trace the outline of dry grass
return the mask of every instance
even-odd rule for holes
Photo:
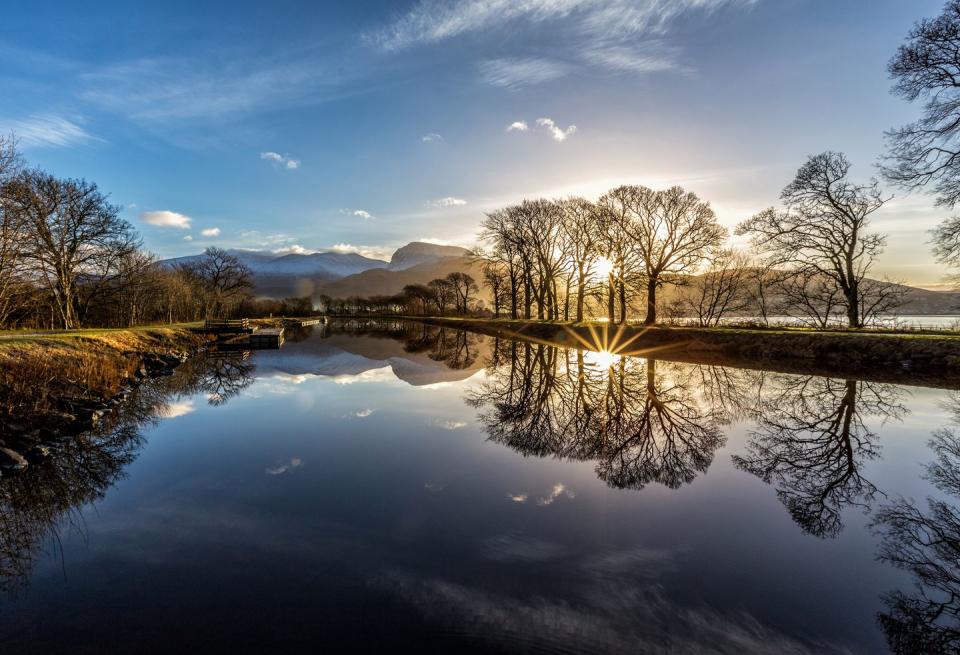
[[[190,350],[202,343],[202,338],[186,329],[167,327],[129,330],[84,331],[0,340],[0,417],[29,421],[56,409],[65,398],[84,399],[105,399],[117,393],[123,383],[139,366],[144,355]]]

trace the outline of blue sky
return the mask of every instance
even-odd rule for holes
[[[708,0],[416,0],[407,2],[139,3],[19,3],[5,8],[0,30],[0,130],[17,132],[29,162],[64,176],[95,180],[140,230],[148,248],[163,257],[199,252],[205,245],[296,250],[350,249],[383,256],[412,239],[471,245],[483,212],[524,197],[581,193],[592,199],[616,183],[681,184],[711,201],[723,223],[730,226],[772,204],[807,155],[829,149],[847,152],[858,178],[874,176],[885,129],[913,120],[919,110],[890,95],[885,65],[915,20],[940,13],[942,1]],[[878,271],[913,283],[936,285],[944,273],[929,255],[927,231],[944,216],[927,195],[899,196],[876,216],[875,227],[892,235]]]

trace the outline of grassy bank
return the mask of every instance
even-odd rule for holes
[[[6,334],[0,340],[0,441],[15,439],[37,425],[52,429],[66,429],[81,421],[96,420],[98,404],[116,396],[126,385],[155,371],[174,366],[187,354],[198,350],[206,342],[204,337],[191,331],[186,325],[112,330],[82,330],[37,334]]]
[[[582,347],[627,355],[648,356],[671,360],[860,379],[960,388],[960,335],[934,331],[856,330],[819,331],[800,328],[706,328],[679,326],[610,325],[598,322],[577,323],[527,320],[438,317],[410,317],[429,324],[454,326],[489,335],[537,341],[567,347]]]

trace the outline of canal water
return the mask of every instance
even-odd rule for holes
[[[823,653],[956,652],[960,627],[960,395],[949,390],[676,363],[520,342],[410,323],[364,321],[297,330],[281,350],[201,357],[144,386],[112,419],[35,467],[0,478],[0,651],[5,652],[242,652],[419,650],[425,652]]]

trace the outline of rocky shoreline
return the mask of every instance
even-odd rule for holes
[[[123,363],[123,370],[116,382],[103,386],[108,392],[77,385],[57,385],[53,391],[48,391],[43,413],[7,409],[0,431],[0,476],[25,469],[49,456],[51,451],[68,440],[75,438],[107,421],[137,390],[147,380],[170,375],[187,359],[205,349],[207,345],[196,338],[176,336],[173,348],[164,348],[142,352],[126,352],[119,356]],[[102,358],[118,357],[115,353],[104,353],[98,356]],[[98,353],[86,355],[96,361]]]

